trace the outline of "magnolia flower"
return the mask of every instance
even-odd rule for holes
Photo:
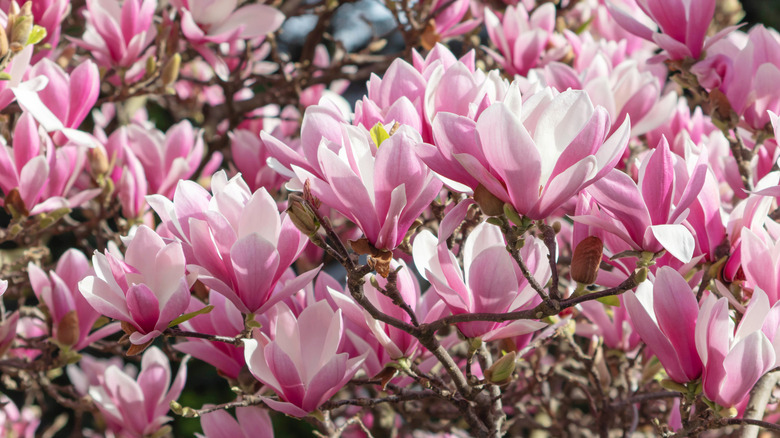
[[[90,334],[91,330],[101,315],[92,307],[78,290],[78,283],[88,275],[94,275],[94,271],[89,265],[86,256],[81,252],[75,249],[69,249],[59,259],[55,270],[47,274],[31,261],[28,265],[28,272],[33,290],[37,298],[48,308],[52,321],[52,336],[62,344],[71,346],[75,350],[79,350],[98,340],[119,330],[119,324],[109,324]]]
[[[564,55],[567,47],[561,43],[557,49],[550,50],[550,43],[555,41],[554,35],[556,14],[555,5],[546,3],[537,7],[530,16],[524,5],[509,6],[500,20],[490,8],[486,8],[484,17],[486,26],[490,39],[498,48],[499,53],[486,48],[487,52],[501,65],[503,70],[511,76],[518,75],[524,76],[541,61],[558,59]]]
[[[239,174],[229,180],[223,170],[213,175],[211,182],[213,195],[193,181],[179,181],[172,201],[161,195],[148,196],[147,200],[163,221],[158,231],[180,244],[186,256],[189,271],[197,274],[200,281],[226,297],[243,313],[262,313],[308,284],[320,269],[314,269],[306,272],[277,289],[277,284],[284,273],[300,255],[308,241],[297,229],[286,214],[280,214],[276,202],[263,187],[252,193]]]
[[[418,234],[413,243],[413,254],[415,265],[422,276],[430,282],[432,287],[453,314],[476,313],[504,313],[531,307],[538,302],[537,292],[528,284],[519,267],[506,250],[506,244],[499,227],[483,222],[472,230],[462,248],[463,264],[462,271],[455,255],[447,246],[447,240],[464,216],[469,203],[463,202],[450,212],[440,228],[438,239],[427,230]],[[538,330],[547,325],[539,321],[520,320],[501,323],[486,321],[459,323],[458,327],[465,336],[471,338],[481,338],[485,341],[513,337]],[[529,236],[521,252],[521,256],[538,283],[545,284],[550,275],[546,246],[539,240]]]
[[[238,0],[173,0],[173,5],[180,10],[181,18],[181,30],[185,38],[192,43],[193,48],[213,67],[216,74],[223,80],[227,80],[230,72],[228,65],[220,55],[207,46],[208,43],[220,44],[225,43],[235,45],[238,40],[257,39],[277,30],[282,24],[285,18],[281,12],[271,6],[260,4],[247,4],[236,10]]]
[[[699,310],[695,294],[680,273],[665,265],[657,270],[653,284],[646,280],[638,286],[636,293],[629,291],[624,295],[625,303],[635,329],[644,342],[648,345],[661,362],[670,378],[679,383],[686,383],[698,378],[702,371],[702,362],[696,350],[695,333]]]
[[[302,168],[292,167],[299,182],[310,181],[312,193],[326,205],[334,208],[356,224],[363,232],[370,243],[378,250],[393,250],[401,243],[414,222],[438,194],[442,184],[419,158],[410,152],[414,146],[421,141],[420,134],[407,126],[402,126],[384,139],[373,138],[364,127],[341,124],[341,139],[339,143],[321,143],[316,153],[322,174],[315,174]]]
[[[37,93],[43,103],[62,123],[66,128],[78,128],[96,103],[100,89],[100,78],[98,67],[90,60],[83,62],[69,73],[65,72],[61,67],[51,60],[43,59],[30,69],[28,74],[32,77],[42,76],[48,79],[46,87]]]
[[[172,384],[170,364],[165,354],[158,347],[151,347],[143,354],[140,371],[137,376],[131,376],[114,364],[107,367],[99,385],[89,387],[89,394],[108,423],[110,429],[122,436],[141,438],[152,435],[172,418],[165,415],[170,410],[170,403],[178,398],[184,386],[187,375],[187,357],[180,363],[178,372]]]
[[[637,137],[664,124],[673,110],[677,100],[677,93],[671,92],[661,96],[662,84],[653,73],[641,67],[636,60],[625,60],[619,63],[613,63],[606,54],[599,52],[582,70],[577,70],[564,63],[557,62],[551,63],[540,70],[546,83],[563,92],[569,88],[587,91],[594,104],[606,108],[613,123],[612,130],[616,129],[628,117],[631,121],[631,136]]]
[[[337,353],[343,334],[343,324],[341,311],[333,311],[325,301],[318,301],[306,307],[297,319],[286,305],[279,303],[274,340],[255,329],[253,339],[245,340],[245,359],[250,371],[259,381],[273,389],[278,394],[280,401],[261,396],[264,403],[275,410],[300,418],[315,410],[343,387],[355,374],[364,360],[367,353],[351,359],[347,353]]]
[[[153,42],[156,35],[156,26],[152,23],[157,5],[157,0],[125,0],[120,4],[119,0],[87,0],[86,5],[86,10],[84,14],[86,19],[86,29],[81,40],[73,39],[75,43],[88,51],[100,66],[129,68],[135,64],[141,59],[146,48]]]
[[[20,411],[13,401],[4,394],[0,394],[0,436],[12,438],[34,438],[36,430],[40,424],[41,418],[41,413],[39,408],[25,405]]]
[[[544,219],[567,202],[579,191],[606,175],[615,165],[626,147],[629,136],[629,123],[628,118],[609,138],[610,123],[607,111],[601,107],[594,108],[587,94],[583,91],[569,90],[559,94],[549,87],[521,101],[516,89],[501,102],[494,103],[482,112],[476,122],[468,118],[447,113],[438,113],[433,125],[434,146],[421,144],[417,151],[424,161],[438,174],[458,184],[447,183],[459,191],[476,190],[479,185],[501,201],[510,203],[517,212],[532,219]]]
[[[640,37],[658,44],[672,60],[691,58],[698,59],[701,55],[717,38],[732,30],[731,28],[715,37],[710,38],[705,45],[705,38],[715,12],[716,0],[683,1],[679,0],[635,0],[637,4],[645,14],[656,23],[661,32],[657,32],[644,24],[635,15],[640,11],[633,11],[629,13],[609,2],[607,4],[610,13],[617,23],[630,32]]]
[[[129,323],[136,331],[130,335],[130,340],[133,344],[140,345],[146,344],[162,333],[174,319],[180,316],[187,308],[191,297],[188,282],[185,276],[185,262],[181,244],[177,242],[165,243],[162,238],[147,226],[143,225],[138,228],[133,236],[129,237],[125,259],[121,260],[109,252],[103,254],[96,252],[93,256],[94,276],[88,276],[78,283],[79,289],[90,305],[103,315]]]
[[[690,157],[685,166],[674,163],[683,161],[670,152],[668,143],[663,138],[661,143],[645,157],[640,166],[637,184],[625,173],[614,170],[588,188],[588,192],[609,215],[594,214],[575,217],[575,221],[600,228],[620,238],[634,250],[657,252],[665,248],[672,256],[686,264],[692,259],[695,247],[695,240],[690,230],[682,223],[688,212],[687,208],[694,202],[701,191],[705,181],[708,167],[706,150],[698,157]]]
[[[196,434],[197,437],[206,438],[274,438],[273,429],[270,417],[268,411],[258,406],[236,407],[236,418],[230,415],[227,411],[220,409],[201,416],[201,424],[204,434]]]
[[[51,139],[35,121],[31,113],[24,111],[14,127],[13,143],[12,147],[7,146],[4,138],[0,138],[0,187],[5,195],[4,204],[12,206],[20,215],[33,215],[62,208],[73,208],[81,205],[99,194],[101,189],[89,189],[73,194],[71,190],[84,165],[86,158],[86,147],[70,144],[60,147],[55,147]],[[14,191],[18,196],[10,195]]]
[[[249,39],[264,36],[278,29],[284,21],[284,15],[278,10],[270,6],[262,4],[245,5],[237,9],[238,0],[173,0],[171,4],[180,9],[182,32],[186,39],[195,44],[232,42],[237,39]]]
[[[378,341],[382,351],[377,352],[377,356],[381,358],[381,365],[403,358],[413,358],[417,353],[419,346],[419,341],[408,333],[385,323],[376,320],[346,293],[329,288],[328,290],[332,298],[343,312],[345,317],[361,328],[360,333],[371,333]],[[427,306],[421,297],[420,287],[413,273],[403,261],[392,261],[390,267],[394,271],[398,269],[396,285],[398,293],[401,298],[415,314],[419,321],[427,323],[432,322],[442,316],[446,309],[445,303],[439,300],[433,305]],[[410,324],[411,320],[410,315],[390,298],[382,293],[375,287],[367,276],[363,289],[365,297],[378,309],[385,314]],[[375,277],[376,284],[381,288],[387,287],[387,280],[380,277]]]
[[[222,374],[231,379],[237,379],[244,364],[244,357],[243,346],[236,346],[228,343],[196,338],[190,338],[174,345],[175,349],[212,365]],[[240,334],[244,329],[244,318],[240,311],[224,296],[212,290],[209,294],[209,305],[215,307],[211,311],[203,315],[199,315],[182,324],[181,327],[185,330],[212,335],[234,337]],[[206,306],[198,300],[192,299],[186,313],[199,311]]]
[[[776,351],[771,341],[762,329],[770,313],[769,302],[764,293],[757,289],[735,332],[735,325],[729,313],[728,300],[724,297],[719,299],[710,294],[702,300],[695,331],[695,344],[704,367],[702,380],[704,394],[711,400],[726,408],[740,404],[761,376],[776,365]],[[774,311],[774,327],[772,331],[777,329],[777,313]]]

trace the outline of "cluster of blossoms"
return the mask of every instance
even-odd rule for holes
[[[0,437],[65,436],[159,438],[168,436],[243,437],[274,436],[273,417],[285,414],[326,436],[608,436],[638,431],[678,437],[737,431],[754,438],[760,427],[780,432],[780,170],[780,34],[760,25],[742,29],[738,2],[710,0],[567,0],[386,2],[245,2],[217,0],[88,0],[83,5],[64,0],[0,1],[0,381]],[[370,27],[363,47],[340,28],[355,21]],[[368,86],[354,103],[340,96],[353,84]],[[236,399],[216,405],[222,389],[231,389]]]

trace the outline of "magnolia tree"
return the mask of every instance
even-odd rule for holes
[[[166,436],[257,437],[288,434],[297,420],[314,435],[362,437],[499,436],[756,436],[762,431],[780,431],[780,334],[780,146],[780,33],[762,26],[742,27],[739,3],[713,0],[403,1],[244,2],[221,0],[43,0],[21,4],[2,0],[0,4],[0,199],[3,209],[0,232],[0,437],[89,436],[162,438]],[[340,94],[367,82],[367,92],[350,103]]]

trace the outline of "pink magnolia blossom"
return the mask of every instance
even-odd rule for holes
[[[702,300],[695,331],[696,348],[704,366],[702,383],[704,394],[711,400],[725,407],[731,407],[741,403],[758,379],[775,365],[776,361],[775,349],[767,336],[762,330],[766,317],[769,313],[769,302],[762,293],[755,294],[735,331],[735,325],[729,313],[727,298],[717,298],[710,293]]]
[[[396,59],[390,66],[382,77],[372,74],[367,85],[367,94],[355,104],[355,124],[359,124],[369,129],[377,123],[388,123],[395,122],[412,127],[417,132],[424,133],[423,106],[427,83],[427,79],[411,65],[402,59]]]
[[[617,23],[603,0],[578,2],[567,15],[567,19],[576,17],[580,23],[588,23],[588,30],[576,36],[583,38],[593,38],[605,43],[616,43],[622,45],[627,54],[640,54],[644,51],[652,50],[654,45],[626,30]],[[614,4],[618,4],[621,9],[629,11],[632,16],[648,26],[652,26],[654,22],[648,17],[642,17],[641,9],[637,5],[635,0],[610,0]],[[574,46],[575,53],[575,63],[578,62],[579,54]],[[565,36],[571,41],[572,33]]]
[[[78,364],[71,364],[66,367],[66,373],[77,394],[84,396],[88,395],[91,387],[105,385],[106,371],[109,367],[115,367],[122,370],[123,373],[134,379],[137,377],[137,368],[131,364],[124,364],[123,360],[118,356],[114,356],[105,359],[99,358],[84,354]]]
[[[708,46],[717,40],[717,36],[711,38],[705,43],[706,34],[715,12],[716,0],[689,1],[679,0],[635,0],[643,13],[658,25],[658,32],[642,23],[636,16],[639,11],[628,12],[622,8],[607,2],[609,11],[616,22],[628,31],[646,40],[653,41],[664,50],[669,57],[674,60],[689,58],[698,59]]]
[[[177,242],[166,243],[163,239],[147,226],[141,225],[129,239],[125,259],[122,260],[109,252],[103,254],[96,252],[93,256],[94,276],[88,276],[79,282],[79,289],[90,305],[103,315],[131,324],[137,331],[130,334],[130,340],[133,344],[142,345],[160,335],[174,319],[181,315],[187,308],[191,297],[187,278],[185,276],[185,262],[181,244]]]
[[[424,58],[415,51],[412,65],[399,58],[393,62],[382,78],[372,74],[368,84],[368,93],[355,104],[354,124],[370,128],[379,123],[388,125],[394,122],[410,126],[420,133],[425,142],[431,143],[431,123],[439,111],[446,111],[473,118],[490,103],[504,94],[506,86],[496,71],[486,74],[475,67],[475,51],[470,51],[458,60],[446,46],[438,43]]]
[[[696,106],[692,112],[686,97],[679,97],[676,107],[671,110],[672,114],[670,118],[664,123],[652,130],[646,133],[647,144],[651,145],[655,145],[659,144],[663,135],[669,142],[671,150],[678,155],[684,156],[687,139],[696,145],[701,145],[710,134],[717,129],[712,122],[709,116],[704,115],[700,106]]]
[[[40,302],[44,303],[49,310],[53,325],[51,335],[61,343],[73,342],[70,346],[75,350],[80,350],[95,341],[114,333],[120,329],[119,324],[109,324],[92,333],[92,328],[101,316],[87,301],[78,290],[78,282],[94,272],[83,253],[75,249],[69,249],[59,259],[55,270],[47,274],[40,268],[31,262],[28,266],[28,271],[33,291]]]
[[[780,35],[759,25],[751,29],[744,47],[737,47],[731,40],[722,40],[717,47],[721,53],[713,53],[712,57],[693,67],[693,71],[700,77],[700,81],[715,75],[717,80],[702,82],[706,88],[717,88],[725,94],[733,110],[742,117],[741,122],[750,128],[756,130],[763,129],[770,120],[767,110],[780,114],[780,93],[774,85],[780,78]]]
[[[384,351],[377,354],[380,358],[381,365],[403,358],[414,358],[420,346],[418,340],[406,332],[374,319],[348,295],[329,288],[331,296],[342,311],[345,317],[362,328],[361,332],[370,333],[378,340],[381,347]],[[426,305],[421,296],[420,287],[412,271],[402,262],[393,261],[390,266],[392,270],[400,268],[397,279],[397,289],[401,298],[412,310],[420,322],[432,322],[442,316],[446,309],[444,302],[438,300],[430,307]],[[367,278],[363,287],[363,291],[367,299],[384,314],[410,324],[411,320],[410,315],[388,297],[375,288]],[[387,280],[380,277],[375,277],[377,285],[381,288],[387,287]]]
[[[45,338],[51,335],[50,328],[45,321],[39,318],[30,316],[20,316],[16,328],[16,337],[23,339]],[[27,348],[28,342],[15,344],[16,345],[7,352],[10,357],[16,357],[28,361],[33,361],[42,354],[41,349],[33,347]]]
[[[263,402],[273,409],[300,418],[315,410],[343,387],[355,374],[364,360],[366,354],[351,359],[347,353],[336,353],[343,335],[343,323],[340,309],[334,312],[326,302],[318,301],[304,309],[297,319],[285,304],[280,304],[273,340],[256,330],[253,339],[245,340],[245,358],[250,371],[259,381],[273,389],[279,396],[279,401],[262,396]]]
[[[671,379],[679,383],[686,383],[698,378],[702,371],[702,362],[696,350],[695,331],[699,310],[695,294],[680,273],[665,265],[657,270],[653,284],[646,280],[638,286],[636,292],[629,291],[624,295],[625,305],[629,313],[635,330],[658,358]]]
[[[28,111],[21,115],[14,129],[13,146],[9,148],[4,139],[0,139],[0,188],[6,196],[14,189],[18,190],[23,205],[13,205],[24,215],[33,215],[66,207],[73,208],[81,205],[99,194],[99,189],[85,190],[74,194],[70,191],[86,160],[86,147],[71,144],[61,147],[55,147],[50,137],[43,132]]]
[[[475,122],[468,118],[447,113],[439,113],[433,125],[434,145],[419,144],[417,152],[431,169],[440,175],[459,184],[447,183],[459,191],[475,190],[479,184],[500,200],[511,204],[517,212],[532,219],[544,219],[574,197],[576,193],[604,176],[617,163],[627,144],[629,135],[628,119],[609,138],[610,123],[607,111],[601,107],[594,107],[585,91],[569,90],[559,94],[549,87],[521,101],[518,92],[488,107]]]
[[[196,51],[213,67],[216,74],[223,80],[227,80],[231,69],[219,53],[208,47],[209,43],[219,44],[224,43],[236,44],[238,40],[261,39],[267,34],[276,31],[284,21],[284,15],[276,9],[270,6],[262,4],[249,4],[237,9],[238,0],[173,0],[173,5],[180,10],[181,18],[181,27],[182,33]]]
[[[414,263],[421,275],[431,283],[433,289],[446,304],[452,314],[477,313],[504,313],[534,306],[538,301],[537,292],[528,284],[519,267],[506,250],[506,244],[499,227],[483,222],[472,230],[462,248],[463,270],[459,265],[457,257],[447,246],[447,240],[465,215],[469,202],[463,202],[450,212],[440,228],[438,239],[427,230],[418,234],[413,243]],[[481,338],[485,341],[512,337],[535,331],[546,326],[540,321],[518,320],[510,323],[482,322],[459,323],[458,328],[468,338]],[[538,283],[545,284],[550,275],[546,248],[542,242],[529,236],[521,252],[522,257]]]
[[[760,288],[769,299],[770,304],[774,304],[780,301],[780,242],[763,233],[759,234],[746,227],[742,229],[740,250],[741,258],[741,267],[745,275],[747,282],[746,286],[753,288]]]
[[[267,160],[270,156],[264,141],[261,140],[258,135],[244,129],[238,129],[229,134],[231,142],[231,151],[234,163],[238,171],[245,175],[250,189],[255,190],[264,187],[268,190],[278,190],[286,180],[284,176],[280,174],[267,165]]]
[[[90,60],[80,63],[73,71],[68,74],[56,63],[48,59],[44,59],[33,66],[28,73],[30,77],[44,76],[49,80],[46,87],[37,93],[44,104],[62,123],[66,128],[78,128],[94,106],[97,100],[100,89],[100,78],[98,67]]]
[[[240,175],[228,180],[224,171],[220,171],[210,179],[213,195],[193,181],[180,181],[172,201],[160,195],[149,196],[147,200],[163,221],[158,231],[167,237],[173,238],[183,246],[190,272],[197,273],[200,281],[225,296],[243,313],[261,313],[299,290],[313,279],[319,269],[307,271],[280,289],[276,288],[278,281],[301,253],[308,241],[297,229],[285,213],[280,215],[276,202],[263,187],[252,193]]]
[[[13,401],[4,394],[0,394],[0,426],[0,436],[11,438],[34,438],[37,429],[41,421],[41,412],[37,407],[25,406],[20,410]]]
[[[244,318],[240,311],[228,300],[221,294],[211,290],[209,294],[209,305],[214,306],[213,310],[203,315],[199,315],[181,325],[182,329],[211,335],[234,337],[240,334],[244,329]],[[213,366],[223,375],[232,379],[237,379],[244,364],[244,348],[223,342],[212,341],[196,338],[189,338],[188,340],[175,344],[174,348],[183,353],[188,354]],[[192,299],[186,313],[198,311],[206,306],[198,300]]]
[[[181,12],[181,25],[183,34],[192,44],[233,42],[237,39],[250,39],[263,36],[276,30],[281,26],[285,17],[278,9],[262,4],[245,5],[237,9],[238,0],[175,0],[171,3]]]
[[[142,217],[148,209],[145,199],[149,192],[148,183],[144,167],[132,151],[126,151],[124,154],[124,165],[121,169],[119,180],[116,185],[117,196],[122,207],[122,215],[130,220]]]
[[[436,14],[433,20],[434,29],[440,40],[444,40],[461,35],[470,31],[480,24],[480,20],[472,18],[465,21],[463,19],[469,11],[471,2],[468,0],[457,0],[453,1],[445,0],[436,0],[430,8]]]
[[[236,407],[236,419],[224,410],[217,410],[201,416],[201,424],[204,434],[196,434],[197,437],[204,438],[273,438],[274,436],[271,420],[267,410],[257,406]]]
[[[372,245],[378,249],[393,250],[401,243],[412,224],[438,194],[442,184],[419,158],[410,152],[414,146],[421,141],[420,135],[408,126],[402,126],[378,146],[364,127],[341,124],[340,143],[322,143],[317,151],[318,165],[322,173],[317,175],[297,166],[293,168],[299,182],[310,180],[312,193],[326,205],[333,208],[358,225]]]
[[[156,34],[156,27],[153,23],[154,14],[157,7],[157,0],[125,0],[121,2],[117,0],[87,0],[86,5],[86,10],[84,14],[86,19],[86,29],[81,40],[73,39],[75,43],[90,52],[99,66],[110,67],[129,68],[141,60],[147,47],[154,41]]]
[[[188,179],[194,175],[204,156],[204,145],[201,131],[193,128],[189,121],[185,120],[174,125],[164,133],[155,129],[150,130],[139,125],[131,125],[127,127],[128,147],[131,149],[144,169],[149,193],[158,193],[169,198],[173,196],[178,181]]]
[[[580,303],[581,312],[591,323],[576,323],[576,333],[581,336],[588,337],[601,337],[607,347],[625,351],[633,351],[639,344],[641,339],[637,331],[631,327],[629,315],[625,303],[625,295],[619,297],[620,305],[616,307],[611,307],[609,312],[605,305],[595,300]]]
[[[493,57],[507,74],[525,76],[530,69],[556,59],[563,57],[568,49],[563,38],[558,38],[554,35],[556,15],[555,5],[546,3],[539,6],[530,15],[523,5],[509,6],[500,19],[490,8],[486,8],[484,19],[490,40],[497,46],[498,52],[486,48],[487,52]],[[551,44],[554,48],[550,49]]]
[[[695,162],[686,163],[672,154],[666,141],[662,139],[661,143],[645,157],[639,170],[639,180],[637,184],[627,174],[614,170],[588,188],[588,192],[608,215],[589,215],[576,217],[576,221],[600,228],[619,237],[634,250],[657,252],[665,248],[672,256],[686,264],[692,259],[695,247],[695,240],[691,231],[682,224],[688,207],[693,203],[701,191],[707,174],[706,152],[699,156]]]
[[[542,69],[546,83],[563,92],[569,88],[587,91],[594,105],[599,105],[605,108],[613,122],[612,130],[616,129],[628,116],[631,121],[631,136],[638,136],[663,125],[676,104],[677,96],[673,91],[662,96],[662,84],[654,74],[640,67],[639,63],[633,60],[626,60],[614,65],[602,52],[593,57],[584,69],[577,70],[563,63],[553,62]]]
[[[165,415],[170,410],[170,402],[178,398],[184,386],[187,375],[187,358],[180,363],[178,372],[172,384],[169,360],[159,348],[151,347],[143,354],[140,371],[137,376],[131,376],[114,364],[106,368],[99,385],[90,386],[89,393],[111,429],[121,436],[140,438],[148,436],[156,432],[172,418]]]

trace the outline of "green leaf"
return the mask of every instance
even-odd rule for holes
[[[40,42],[47,36],[47,30],[43,27],[38,25],[34,25],[30,33],[27,41],[27,45],[34,45]]]
[[[601,297],[596,300],[601,303],[609,306],[616,307],[620,306],[620,303],[619,298],[615,295],[610,296]]]
[[[4,72],[0,72],[0,80],[5,81],[9,80],[12,78],[10,74],[6,72],[2,71]]]
[[[389,135],[382,124],[379,122],[371,128],[370,133],[372,139],[378,148],[382,142],[389,138]]]
[[[213,305],[209,305],[201,309],[190,313],[184,314],[172,321],[168,326],[170,328],[174,327],[195,317],[199,315],[206,314],[213,310],[214,306]]]

